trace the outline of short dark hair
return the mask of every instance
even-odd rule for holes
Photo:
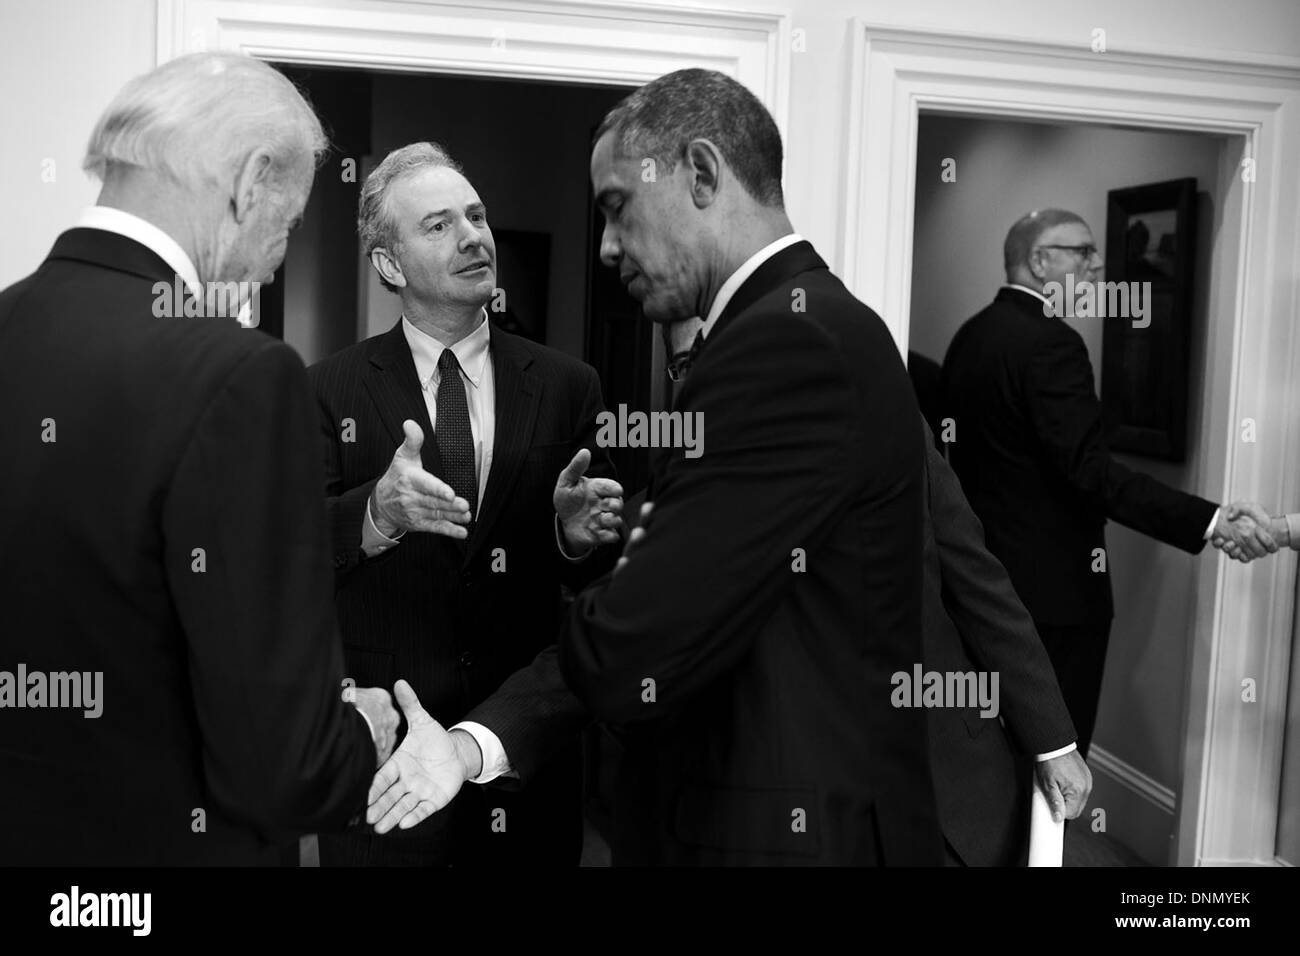
[[[1076,213],[1066,210],[1054,208],[1030,211],[1020,218],[1009,230],[1004,243],[1004,268],[1009,278],[1015,268],[1027,262],[1030,253],[1040,237],[1050,228],[1067,223],[1079,223],[1087,226],[1086,221]]]
[[[779,131],[772,117],[757,97],[739,82],[718,71],[693,68],[668,73],[635,90],[610,111],[596,131],[592,145],[610,131],[615,132],[618,153],[627,155],[639,152],[665,165],[670,172],[685,156],[687,144],[694,139],[707,139],[717,146],[744,189],[760,204],[783,208],[781,177],[783,150]]]

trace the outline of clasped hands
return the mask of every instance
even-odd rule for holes
[[[1223,551],[1228,557],[1247,563],[1254,559],[1276,552],[1280,546],[1286,546],[1290,543],[1285,518],[1281,516],[1273,517],[1258,503],[1241,501],[1222,508],[1210,540],[1213,545]]]

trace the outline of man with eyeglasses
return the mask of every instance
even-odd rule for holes
[[[1083,338],[1063,320],[1043,290],[1094,281],[1102,264],[1088,223],[1075,213],[1049,208],[1024,215],[1010,230],[1003,245],[1006,281],[992,304],[962,326],[947,351],[942,374],[948,407],[955,411],[956,439],[950,457],[972,507],[984,524],[989,550],[1002,561],[1033,620],[1052,661],[1078,735],[1078,749],[1085,757],[1092,737],[1113,610],[1103,528],[1107,518],[1191,553],[1198,553],[1210,539],[1243,561],[1277,550],[1267,527],[1212,502],[1171,488],[1112,460],[1104,437],[1101,408]]]

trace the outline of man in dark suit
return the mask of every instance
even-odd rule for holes
[[[780,135],[763,105],[737,82],[714,71],[684,69],[641,87],[611,112],[598,131],[591,166],[595,196],[607,220],[600,251],[654,321],[671,323],[705,315],[705,327],[674,411],[704,424],[703,455],[672,448],[655,462],[648,496],[655,509],[643,539],[619,571],[580,594],[559,640],[559,663],[568,684],[596,718],[617,726],[626,748],[615,799],[614,861],[618,864],[934,864],[943,860],[922,710],[891,706],[891,676],[920,661],[923,437],[905,369],[884,323],[843,288],[811,246],[794,233],[782,206]],[[378,777],[368,818],[385,827],[437,808],[415,777],[414,742]],[[411,715],[400,684],[396,696]]]
[[[314,829],[340,827],[364,809],[367,784],[391,745],[398,719],[384,690],[355,691],[359,712],[341,701],[342,654],[329,601],[331,585],[319,466],[310,453],[313,409],[302,364],[289,347],[239,325],[231,314],[212,311],[207,291],[269,278],[283,257],[287,232],[303,208],[325,140],[314,114],[286,79],[258,60],[230,54],[202,54],[178,59],[130,83],[110,105],[91,136],[85,165],[105,183],[96,206],[58,240],[38,271],[0,294],[0,437],[7,461],[0,471],[0,598],[0,780],[0,865],[248,864],[277,862],[276,846]]]
[[[419,143],[394,151],[374,170],[362,189],[359,220],[362,245],[384,284],[400,296],[403,315],[390,331],[345,350],[310,369],[317,396],[338,582],[337,603],[349,674],[362,684],[406,679],[440,722],[459,719],[555,639],[564,584],[576,589],[613,566],[619,534],[622,489],[613,478],[608,454],[596,444],[596,417],[604,408],[595,371],[578,360],[500,330],[489,322],[484,307],[496,293],[495,250],[484,204],[454,162],[435,144]],[[512,768],[523,790],[468,788],[448,811],[409,832],[383,837],[361,832],[321,837],[321,858],[324,865],[576,864],[581,850],[580,749],[576,729],[548,762]],[[503,755],[517,749],[509,726],[490,729],[471,721],[451,728],[468,779],[487,784],[510,770]],[[438,474],[455,492],[454,499],[428,492]]]
[[[947,407],[958,410],[951,459],[971,504],[985,526],[989,549],[1001,560],[1029,611],[1052,660],[1079,737],[1079,749],[1086,755],[1093,731],[1113,608],[1103,529],[1107,518],[1195,554],[1212,535],[1235,543],[1255,557],[1276,548],[1266,532],[1246,517],[1230,523],[1213,502],[1172,489],[1111,459],[1107,447],[1092,372],[1082,337],[1062,320],[1046,295],[1095,278],[1099,257],[1087,224],[1072,212],[1050,209],[1027,214],[1011,228],[1003,250],[1007,281],[992,304],[961,327],[950,346],[943,366]]]

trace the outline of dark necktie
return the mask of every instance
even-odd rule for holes
[[[473,440],[465,388],[460,376],[460,364],[450,348],[444,348],[438,362],[440,380],[436,395],[436,412],[435,435],[444,471],[442,478],[457,494],[469,503],[471,518],[475,516],[477,508],[477,483]]]
[[[674,354],[667,366],[667,372],[671,381],[678,382],[683,379],[696,359],[704,343],[703,329],[699,329],[692,345],[688,351]]]

